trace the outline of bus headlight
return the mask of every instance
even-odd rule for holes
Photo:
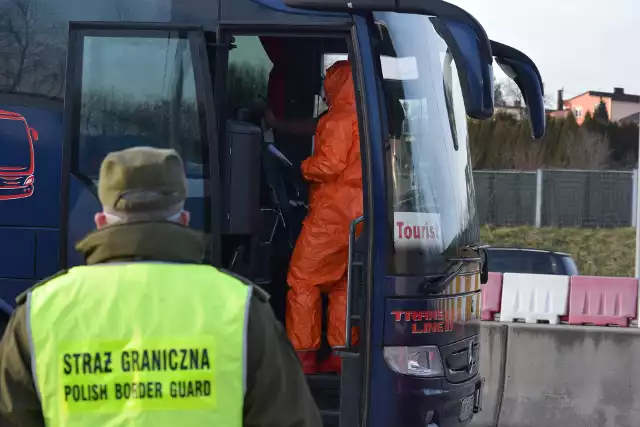
[[[32,185],[34,182],[34,177],[33,175],[29,175],[25,180],[23,185],[26,186]]]
[[[384,358],[389,367],[395,372],[406,375],[424,377],[436,377],[444,375],[444,371],[441,357],[437,347],[433,346],[419,346],[415,347],[384,347]]]

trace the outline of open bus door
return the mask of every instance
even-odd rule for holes
[[[101,161],[108,152],[143,145],[176,149],[184,159],[190,194],[185,207],[191,212],[193,226],[207,234],[211,240],[209,262],[219,266],[220,250],[218,164],[218,141],[205,37],[202,27],[178,26],[170,24],[71,22],[69,28],[69,43],[65,94],[61,232],[59,257],[61,268],[82,264],[83,260],[75,249],[75,243],[94,229],[93,215],[101,209],[97,194],[97,183]],[[157,68],[149,69],[147,64],[155,64]]]

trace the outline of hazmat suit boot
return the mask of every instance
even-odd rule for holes
[[[317,360],[317,355],[316,351],[296,351],[297,355],[302,366],[303,374],[310,375],[318,373]]]

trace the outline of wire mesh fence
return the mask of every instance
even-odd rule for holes
[[[576,227],[626,227],[635,225],[635,217],[636,171],[543,170],[530,172],[478,170],[474,172],[474,177],[478,212],[481,223],[494,226],[517,226],[522,225]]]

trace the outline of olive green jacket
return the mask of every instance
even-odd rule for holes
[[[255,287],[249,313],[247,355],[247,389],[244,405],[244,426],[261,427],[322,427],[318,409],[312,397],[296,355],[281,324],[276,319],[268,302],[269,296],[259,288]],[[201,234],[179,224],[152,222],[109,226],[91,234],[77,245],[77,249],[84,253],[87,264],[121,261],[150,260],[171,262],[202,263],[205,241]],[[31,358],[28,337],[24,294],[17,298],[18,305],[0,342],[0,427],[45,427],[42,412],[32,378]],[[35,286],[45,286],[48,280],[44,281]]]

